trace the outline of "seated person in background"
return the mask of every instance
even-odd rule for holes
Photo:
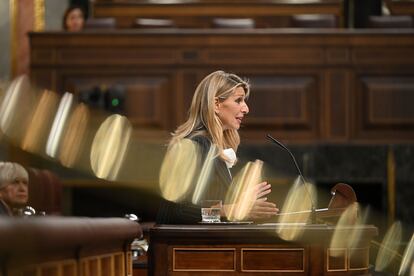
[[[232,178],[227,164],[232,158],[227,155],[227,149],[237,151],[240,141],[238,130],[243,119],[250,110],[245,101],[249,94],[249,84],[236,75],[220,71],[216,71],[205,77],[197,87],[191,103],[188,120],[177,128],[172,135],[168,148],[170,150],[179,143],[187,139],[197,145],[201,152],[201,160],[205,160],[210,147],[214,145],[217,151],[213,160],[212,170],[209,176],[205,190],[201,200],[221,200],[225,203],[226,195],[231,188]],[[192,201],[193,192],[189,192],[184,198],[176,202],[167,199],[161,201],[157,217],[157,224],[194,224],[201,221],[201,207]],[[246,218],[252,220],[269,218],[279,212],[275,204],[267,201],[266,194],[270,193],[270,185],[266,182],[254,183],[252,197],[252,205]],[[238,202],[227,202],[223,205],[221,217],[228,217],[229,211],[233,208],[238,208]],[[167,177],[166,186],[175,184],[169,182]]]
[[[0,162],[0,215],[12,216],[17,215],[18,210],[26,205],[28,200],[28,172],[20,165],[16,163],[8,162]]]
[[[81,7],[79,6],[74,5],[69,7],[68,8],[65,12],[63,18],[63,28],[65,31],[74,32],[82,31],[84,27],[85,18],[84,13]]]

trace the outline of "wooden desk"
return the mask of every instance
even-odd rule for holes
[[[342,26],[344,13],[343,8],[343,0],[304,0],[298,1],[276,0],[204,0],[162,1],[142,0],[128,1],[98,1],[94,2],[93,12],[95,17],[113,17],[117,19],[118,26],[123,27],[131,27],[135,18],[173,18],[179,21],[179,18],[184,18],[191,21],[191,18],[216,17],[247,17],[252,18],[265,17],[288,16],[298,14],[334,14],[338,19],[339,25]]]
[[[221,275],[270,275],[287,275],[335,275],[360,275],[368,272],[369,252],[370,242],[373,236],[377,235],[377,230],[374,226],[342,227],[339,231],[359,230],[362,237],[353,250],[354,254],[350,254],[352,248],[330,248],[330,240],[336,227],[323,225],[313,225],[301,226],[304,230],[302,237],[293,242],[283,241],[276,233],[280,225],[269,225],[222,226],[212,225],[162,225],[152,228],[150,234],[150,275]],[[332,252],[343,253],[335,257]]]
[[[386,4],[388,8],[389,8],[392,15],[409,15],[414,16],[414,0],[385,0]]]

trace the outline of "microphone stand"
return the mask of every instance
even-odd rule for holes
[[[266,137],[278,146],[288,152],[291,158],[292,159],[296,169],[299,174],[300,179],[303,184],[311,202],[311,224],[316,224],[316,210],[312,195],[308,189],[307,183],[294,156],[290,150],[283,144],[274,138],[269,134],[267,134]]]

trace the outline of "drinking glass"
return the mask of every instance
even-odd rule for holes
[[[201,203],[201,208],[202,222],[205,223],[214,223],[221,222],[220,217],[221,210],[222,206],[222,201],[220,200],[203,200]]]

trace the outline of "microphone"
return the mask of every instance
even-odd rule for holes
[[[288,152],[291,158],[292,159],[296,169],[299,174],[300,180],[301,180],[310,199],[311,203],[311,223],[314,224],[316,223],[316,210],[314,200],[310,192],[306,183],[307,183],[294,156],[290,150],[283,144],[279,141],[274,138],[269,134],[265,136],[271,141],[281,148]]]

